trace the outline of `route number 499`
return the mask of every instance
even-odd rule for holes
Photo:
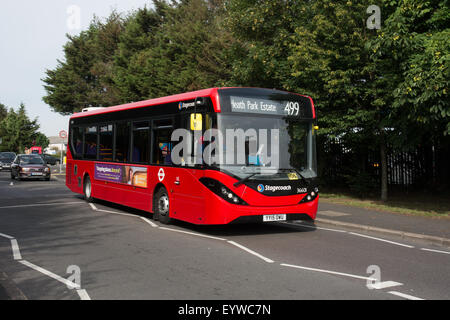
[[[298,102],[287,102],[285,109],[284,108],[285,114],[286,112],[288,116],[297,116],[299,115],[300,107]]]

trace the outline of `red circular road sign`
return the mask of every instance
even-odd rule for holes
[[[61,130],[59,134],[60,138],[67,138],[67,132],[65,130]]]

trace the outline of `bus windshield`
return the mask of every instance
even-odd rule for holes
[[[315,148],[315,137],[311,121],[303,121],[293,118],[274,116],[266,116],[247,114],[218,114],[217,118],[219,131],[223,133],[224,138],[223,157],[224,161],[218,167],[223,171],[231,174],[240,178],[247,178],[251,175],[256,179],[279,180],[288,179],[289,175],[295,173],[304,178],[313,178],[317,176]],[[241,144],[241,156],[239,160],[239,144]]]

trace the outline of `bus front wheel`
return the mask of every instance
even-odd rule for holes
[[[155,195],[154,202],[154,218],[164,224],[170,224],[172,220],[169,215],[170,209],[170,203],[168,193],[166,189],[164,188],[160,188]]]
[[[86,176],[83,186],[83,191],[85,199],[87,202],[91,203],[95,200],[94,199],[92,196],[92,185],[89,176]]]

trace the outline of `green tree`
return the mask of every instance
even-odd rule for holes
[[[162,1],[154,1],[155,6],[154,10],[147,9],[139,10],[128,22],[122,35],[116,62],[116,75],[115,80],[122,93],[123,100],[133,101],[152,98],[210,87],[224,83],[224,79],[229,77],[229,64],[225,55],[232,42],[230,35],[222,26],[221,19],[223,19],[224,8],[220,1],[191,0],[168,4]]]
[[[320,126],[320,136],[329,138],[338,137],[346,142],[347,146],[354,149],[364,146],[373,146],[379,149],[380,153],[385,152],[384,129],[388,125],[389,107],[384,101],[390,96],[377,82],[375,75],[375,66],[366,47],[366,43],[376,36],[376,32],[366,29],[366,10],[370,3],[366,1],[337,2],[331,1],[267,1],[231,0],[228,7],[230,12],[229,24],[240,44],[235,51],[233,70],[233,84],[241,85],[273,87],[309,95],[314,98]],[[364,167],[359,160],[352,169],[354,174],[364,175]]]
[[[7,115],[0,123],[0,130],[2,133],[2,143],[0,146],[0,150],[5,151],[10,151],[18,153],[22,153],[27,148],[31,147],[34,141],[40,137],[41,133],[39,133],[39,126],[37,119],[31,120],[27,116],[24,104],[21,104],[17,111],[12,108],[8,111]]]
[[[8,111],[6,106],[0,103],[0,123],[7,115]]]
[[[228,25],[239,42],[233,53],[233,78],[231,84],[240,85],[274,87],[309,95],[314,98],[321,129],[319,135],[328,138],[338,137],[356,154],[365,154],[372,149],[378,150],[381,166],[381,198],[387,201],[387,147],[402,148],[417,145],[427,135],[440,135],[448,125],[448,45],[448,18],[449,12],[446,2],[437,0],[424,2],[412,0],[384,1],[381,7],[382,17],[382,27],[380,31],[366,29],[366,21],[370,16],[365,12],[372,2],[362,0],[341,2],[327,1],[296,1],[230,0],[227,7],[229,16]],[[363,159],[355,159],[355,166],[349,173],[349,177],[357,175],[366,176]]]
[[[119,35],[124,25],[121,16],[114,11],[104,22],[95,17],[87,31],[82,32],[77,36],[66,35],[69,40],[64,47],[65,61],[59,61],[55,69],[46,71],[46,77],[42,80],[47,94],[43,99],[54,111],[66,115],[77,112],[86,107],[95,107],[115,105],[119,102],[115,88],[112,81],[112,75],[113,57],[119,41]]]
[[[122,102],[128,102],[141,100],[147,98],[150,94],[152,74],[141,69],[146,63],[145,52],[158,45],[156,35],[165,18],[165,12],[169,6],[164,2],[155,1],[155,9],[145,8],[139,9],[128,17],[123,31],[120,36],[120,40],[118,45],[118,49],[114,58],[114,81],[119,91]]]
[[[401,0],[397,1],[383,1],[384,7],[392,8],[393,12],[386,20],[382,29],[378,33],[378,37],[370,43],[373,58],[380,73],[390,80],[390,87],[394,89],[392,107],[403,116],[401,120],[407,124],[405,126],[413,129],[414,133],[408,140],[416,142],[422,135],[439,136],[443,133],[450,134],[450,112],[448,92],[450,81],[449,67],[450,57],[450,12],[448,2],[437,0],[426,1],[412,0]]]
[[[35,136],[35,140],[34,141],[36,146],[38,146],[42,147],[43,151],[45,149],[49,146],[50,142],[47,136],[44,134],[40,132],[37,132]]]

